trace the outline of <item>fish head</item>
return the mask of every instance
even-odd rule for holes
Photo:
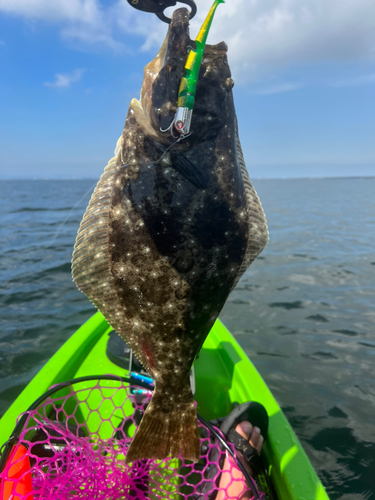
[[[174,141],[166,131],[173,121],[176,113],[180,82],[185,75],[185,66],[190,50],[196,47],[195,41],[190,38],[189,31],[189,11],[185,8],[181,8],[174,11],[165,41],[156,57],[145,67],[143,84],[141,92],[141,105],[146,118],[161,142]],[[206,44],[199,73],[197,85],[191,125],[191,135],[183,141],[190,146],[216,136],[222,128],[234,114],[234,109],[232,93],[233,82],[227,59],[227,46],[223,41],[215,45]]]

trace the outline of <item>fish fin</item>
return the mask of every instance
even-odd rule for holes
[[[175,169],[198,189],[203,189],[207,188],[208,182],[208,177],[203,168],[199,168],[193,163],[182,153],[178,152],[179,153],[172,153],[172,164]]]
[[[262,251],[266,245],[268,240],[268,230],[265,215],[259,198],[251,182],[245,162],[239,137],[237,118],[235,122],[236,134],[236,148],[240,170],[245,192],[249,226],[248,239],[244,259],[239,269],[234,283],[231,290],[233,290],[241,277],[250,265]]]
[[[143,416],[138,429],[131,443],[126,455],[125,463],[128,463],[144,459],[157,459],[162,460],[168,457],[173,458],[181,457],[186,460],[190,460],[196,462],[199,460],[200,452],[196,412],[193,397],[189,388],[190,396],[177,409],[177,405],[169,412],[163,412],[157,403],[159,394],[162,393],[160,399],[165,399],[165,395],[160,391],[158,395],[155,388],[156,401],[151,400]]]
[[[113,278],[110,267],[110,257],[108,251],[108,232],[109,216],[112,200],[112,188],[115,178],[117,157],[113,157],[108,163],[92,195],[88,206],[80,224],[74,248],[72,259],[72,277],[77,286],[102,313],[106,318],[115,317],[117,309],[116,300],[116,292],[113,285]],[[114,328],[119,329],[117,324],[112,323]]]

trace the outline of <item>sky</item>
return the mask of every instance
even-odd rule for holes
[[[241,141],[251,178],[323,177],[328,176],[375,176],[375,0],[227,0],[217,9],[207,43],[227,42],[229,48],[228,57],[235,85],[233,89]],[[98,178],[113,153],[116,142],[121,133],[130,99],[139,97],[144,67],[157,54],[168,27],[152,14],[137,11],[124,0],[0,0],[0,178]],[[191,23],[191,38],[195,37],[213,1],[197,0],[198,13]],[[169,16],[175,7],[165,11]]]

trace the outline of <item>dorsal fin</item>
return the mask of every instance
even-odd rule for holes
[[[239,270],[232,289],[233,290],[244,273],[257,256],[262,252],[268,241],[268,230],[265,215],[259,198],[251,182],[247,168],[244,159],[238,132],[238,124],[236,118],[235,130],[236,128],[236,144],[238,160],[240,167],[242,178],[244,184],[249,221],[250,227],[248,237],[248,241],[244,258]]]
[[[72,261],[72,276],[77,286],[103,314],[107,317],[106,311],[115,303],[113,299],[116,293],[112,284],[113,279],[111,275],[110,268],[108,246],[108,224],[109,212],[111,205],[112,189],[117,157],[113,157],[108,163],[95,189],[80,225],[75,243]]]

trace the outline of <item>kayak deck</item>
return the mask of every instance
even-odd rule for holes
[[[195,396],[198,413],[208,420],[227,415],[232,409],[234,402],[241,404],[246,401],[257,401],[263,404],[269,416],[268,436],[262,452],[268,465],[271,479],[280,500],[327,500],[328,497],[308,458],[286,418],[261,376],[237,342],[221,322],[217,320],[205,342],[194,364],[196,384]],[[105,355],[109,332],[113,331],[99,311],[74,333],[31,381],[0,420],[0,445],[8,439],[14,428],[18,415],[26,410],[36,399],[53,385],[78,377],[108,374],[122,376],[128,375],[127,371],[111,362]]]

